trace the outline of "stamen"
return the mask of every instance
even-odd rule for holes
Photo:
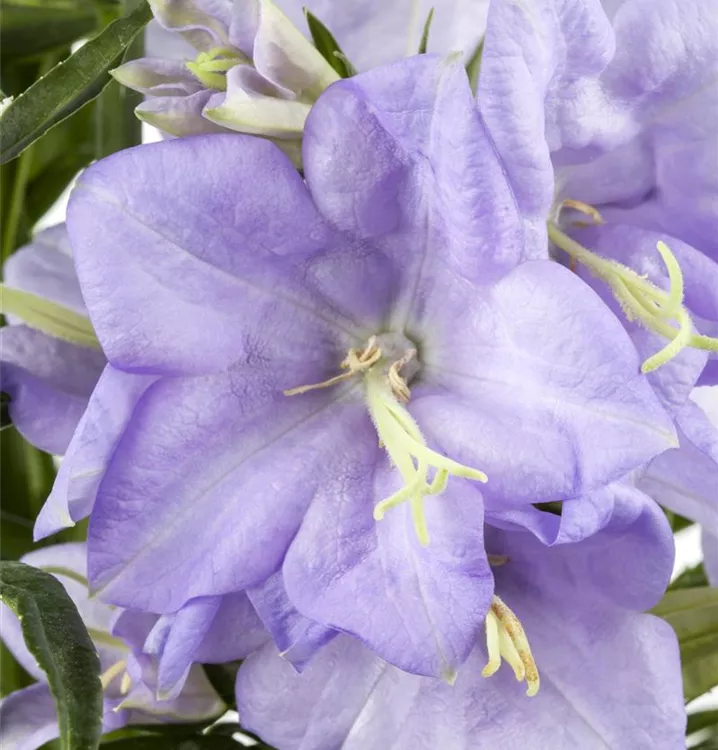
[[[359,374],[365,374],[367,406],[378,435],[380,446],[386,449],[392,462],[402,476],[405,485],[374,508],[374,518],[378,521],[383,519],[387,510],[409,502],[417,539],[424,546],[428,545],[429,537],[422,498],[428,495],[439,495],[445,490],[450,475],[484,482],[488,479],[483,472],[455,461],[428,448],[419,426],[401,402],[409,402],[410,390],[401,372],[416,356],[416,349],[406,349],[400,357],[389,364],[385,362],[381,347],[377,343],[377,338],[372,336],[363,351],[351,348],[340,366],[348,371],[317,384],[300,386],[284,391],[287,396],[299,395],[312,390],[330,387]],[[429,481],[429,469],[434,469],[433,479]],[[388,344],[389,350],[395,349],[396,345]]]
[[[657,243],[657,248],[666,266],[669,278],[669,290],[665,291],[624,265],[604,258],[585,248],[562,232],[555,224],[548,222],[548,234],[552,242],[569,255],[571,259],[583,264],[597,276],[607,283],[628,319],[639,322],[652,332],[667,338],[670,342],[664,348],[644,361],[641,367],[642,373],[648,373],[667,363],[687,347],[710,351],[718,351],[718,339],[693,333],[691,318],[683,303],[684,283],[682,273],[677,260],[665,242]],[[675,322],[677,328],[668,322]]]
[[[123,659],[116,662],[103,672],[100,678],[103,691],[106,690],[113,681],[117,677],[126,669],[126,661]]]
[[[300,395],[310,391],[327,388],[352,378],[355,374],[363,372],[372,367],[381,357],[381,351],[376,345],[376,337],[372,336],[369,340],[364,350],[360,353],[354,347],[348,351],[347,356],[341,363],[340,368],[349,370],[320,383],[301,386],[282,391],[285,396]]]
[[[540,686],[540,678],[525,631],[516,615],[498,596],[494,595],[485,622],[487,638],[488,662],[482,673],[485,678],[492,675],[498,670],[502,657],[511,666],[517,679],[527,683],[527,696],[532,697],[537,694]]]
[[[563,209],[568,208],[578,211],[590,217],[593,223],[597,225],[605,224],[605,222],[600,212],[593,206],[582,201],[571,199],[563,199],[559,205],[556,215],[557,222]],[[574,222],[574,225],[581,226],[586,226],[586,222]]]
[[[128,672],[125,672],[122,678],[120,686],[120,692],[122,696],[127,695],[131,688],[132,684],[132,680]]]
[[[508,555],[503,555],[487,554],[487,559],[490,566],[494,567],[498,567],[503,565],[507,563],[509,559]]]

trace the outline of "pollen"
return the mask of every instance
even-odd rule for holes
[[[426,496],[438,495],[445,491],[450,475],[486,483],[487,477],[483,472],[455,461],[429,448],[417,423],[406,408],[411,396],[409,382],[419,369],[416,350],[402,334],[389,333],[371,337],[363,349],[350,349],[340,365],[344,372],[319,383],[292,388],[283,392],[287,396],[301,395],[313,390],[328,388],[358,376],[364,379],[366,405],[380,442],[403,479],[403,486],[389,497],[378,503],[374,509],[374,520],[381,521],[389,509],[408,503],[418,541],[425,547],[430,543],[423,502]]]
[[[498,596],[494,595],[485,623],[487,641],[488,661],[482,672],[482,676],[487,677],[493,676],[499,669],[503,658],[511,667],[518,681],[525,681],[527,685],[526,696],[533,697],[539,692],[540,678],[527,636],[517,616]]]

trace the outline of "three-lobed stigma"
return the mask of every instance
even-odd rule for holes
[[[403,335],[390,333],[371,337],[363,350],[350,349],[340,367],[346,371],[318,384],[301,386],[284,391],[284,395],[293,396],[313,390],[330,387],[361,374],[364,378],[366,404],[381,444],[400,473],[404,484],[399,490],[379,503],[374,510],[374,518],[378,521],[382,520],[387,510],[409,502],[418,541],[425,547],[430,543],[423,502],[426,496],[441,494],[447,486],[449,475],[484,482],[488,479],[483,472],[455,461],[429,448],[417,423],[404,405],[410,398],[409,380],[418,369],[415,350]]]
[[[249,61],[242,53],[231,47],[215,47],[208,51],[199,53],[194,61],[189,61],[185,63],[186,68],[207,88],[222,91],[226,90],[226,72],[240,63],[248,63]]]
[[[691,317],[683,303],[684,289],[683,275],[676,257],[665,242],[657,242],[657,249],[667,269],[669,280],[669,290],[661,289],[628,267],[615,261],[604,258],[582,246],[559,229],[553,222],[548,222],[548,235],[553,244],[568,254],[572,261],[582,264],[607,284],[629,320],[638,322],[650,331],[668,339],[668,345],[645,360],[640,368],[643,373],[650,373],[673,359],[686,347],[718,352],[718,339],[694,333]],[[600,220],[600,214],[594,209],[595,215],[584,208],[577,209]],[[572,203],[565,200],[565,204],[575,208]]]

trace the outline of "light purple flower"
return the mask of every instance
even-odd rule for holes
[[[507,558],[495,571],[497,593],[511,603],[530,637],[531,649],[541,672],[541,691],[527,700],[506,664],[489,680],[481,675],[488,656],[483,642],[477,644],[459,671],[455,684],[404,673],[344,634],[320,651],[301,674],[297,674],[270,643],[246,659],[237,678],[237,706],[244,725],[281,750],[362,750],[496,747],[506,750],[522,750],[526,747],[591,750],[608,747],[636,750],[677,750],[685,746],[685,720],[676,634],[660,619],[633,611],[659,600],[670,573],[670,556],[662,561],[658,575],[655,564],[656,539],[643,536],[652,523],[661,526],[661,512],[646,498],[623,504],[623,511],[642,509],[635,525],[617,529],[610,524],[590,539],[547,548],[527,533],[486,530],[487,550]],[[670,548],[670,533],[664,529],[664,543]]]
[[[683,272],[685,288],[683,306],[700,334],[718,336],[717,250],[718,210],[718,147],[712,127],[718,103],[718,29],[716,16],[701,0],[630,0],[602,5],[598,0],[540,0],[529,5],[498,1],[491,7],[481,73],[479,104],[500,154],[511,159],[509,170],[516,193],[540,220],[552,219],[574,238],[573,221],[591,221],[577,212],[560,212],[565,199],[597,209],[606,222],[582,240],[592,253],[621,262],[665,289],[668,277],[656,242],[663,241],[673,252]],[[712,359],[706,368],[706,352],[682,350],[653,382],[668,400],[685,402],[695,382],[715,382],[718,360]],[[667,341],[628,325],[641,353],[655,354]],[[633,317],[642,315],[624,289],[621,304]],[[666,326],[665,320],[648,320],[649,331]],[[591,281],[597,289],[607,279]]]
[[[8,325],[0,330],[0,363],[3,389],[11,398],[10,415],[19,432],[31,443],[55,455],[64,453],[106,361],[101,351],[58,339],[30,327],[15,316],[7,314]],[[65,225],[57,225],[38,234],[31,243],[19,249],[6,261],[3,271],[6,286],[46,298],[86,318],[87,313],[74,270]]]
[[[286,596],[298,613],[326,628],[351,632],[394,664],[417,673],[449,676],[467,658],[491,601],[493,582],[483,543],[483,498],[490,511],[588,495],[675,444],[671,421],[639,371],[636,352],[621,326],[594,293],[569,271],[543,258],[547,249],[516,202],[477,112],[461,62],[422,56],[337,83],[320,98],[307,121],[303,149],[306,183],[272,143],[235,134],[172,140],[119,153],[86,170],[70,201],[68,221],[79,277],[93,323],[113,368],[156,378],[140,397],[108,461],[89,525],[89,566],[92,584],[109,602],[169,614],[191,600],[262,587],[280,568]],[[321,383],[342,372],[341,382],[292,396],[294,387]]]
[[[109,732],[131,723],[166,722],[194,722],[215,717],[224,711],[225,707],[199,666],[187,667],[183,675],[181,690],[176,690],[168,701],[156,698],[156,664],[112,631],[117,609],[88,596],[86,577],[86,549],[84,544],[62,544],[30,552],[21,559],[25,563],[51,572],[62,584],[76,605],[100,656],[104,694],[103,731]],[[44,673],[25,646],[19,621],[3,604],[2,609],[2,639],[23,668],[39,681],[29,687],[12,693],[0,701],[0,741],[6,750],[32,750],[59,736],[55,707]],[[140,629],[158,618],[141,613],[123,612],[120,618]],[[200,650],[196,656],[204,656]]]
[[[177,136],[231,130],[273,137],[296,161],[303,126],[312,103],[328,85],[338,79],[338,75],[309,41],[291,23],[271,0],[152,0],[150,4],[156,19],[165,29],[176,32],[196,50],[194,60],[147,58],[130,61],[112,72],[114,77],[123,84],[146,95],[148,99],[135,110],[139,117],[169,134]]]

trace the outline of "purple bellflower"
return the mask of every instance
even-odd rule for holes
[[[297,648],[327,640],[321,628],[348,631],[400,669],[450,679],[471,651],[493,599],[493,578],[483,542],[483,512],[589,496],[676,444],[672,421],[639,371],[638,355],[620,323],[589,287],[568,270],[546,258],[546,233],[518,202],[474,103],[463,64],[423,55],[337,83],[320,96],[307,121],[303,145],[304,181],[281,151],[267,141],[237,134],[172,140],[120,152],[86,170],[74,192],[67,215],[79,279],[97,335],[115,371],[141,375],[148,383],[103,465],[89,532],[90,585],[108,602],[168,615],[190,601],[275,584],[261,604],[282,614],[289,630],[303,630]],[[100,381],[94,395],[108,403],[125,398],[121,387]],[[283,605],[285,596],[297,613],[321,626],[316,634]],[[79,456],[92,449],[77,439]]]
[[[86,576],[86,549],[84,544],[73,543],[53,546],[31,552],[21,560],[27,564],[49,571],[61,582],[76,605],[99,654],[103,673],[101,677],[104,693],[103,730],[109,732],[131,723],[178,722],[195,722],[221,715],[226,707],[214,690],[199,666],[185,667],[180,688],[164,701],[156,698],[157,665],[152,659],[132,648],[132,644],[120,637],[117,630],[139,632],[157,619],[144,613],[121,612],[119,616],[124,628],[112,627],[119,614],[116,609],[88,596]],[[34,750],[59,735],[54,702],[46,681],[46,676],[25,646],[19,621],[3,604],[2,609],[2,636],[6,645],[26,671],[38,680],[35,684],[10,694],[0,701],[0,744],[8,750]]]
[[[32,242],[16,251],[5,263],[2,302],[8,325],[0,329],[0,371],[3,389],[11,398],[9,409],[14,425],[29,442],[53,454],[64,453],[106,361],[100,349],[89,321],[73,265],[65,225],[57,225],[38,234]]]
[[[550,237],[573,268],[601,295],[625,326],[642,358],[651,385],[676,424],[681,445],[655,459],[636,478],[637,484],[666,506],[701,523],[709,537],[718,534],[718,501],[714,489],[718,480],[718,433],[689,397],[695,384],[715,382],[718,323],[718,149],[713,126],[718,99],[718,22],[705,3],[633,0],[603,6],[596,0],[540,0],[529,5],[497,1],[490,8],[479,90],[479,106],[499,152],[504,157],[523,204],[538,217],[548,218]]]
[[[196,50],[195,60],[147,58],[130,61],[112,72],[120,83],[146,95],[146,100],[135,109],[138,117],[165,132],[176,136],[232,130],[272,137],[296,160],[299,155],[299,141],[308,112],[318,95],[339,76],[309,41],[270,0],[149,0],[155,17],[162,27],[179,35]]]
[[[521,624],[507,620],[499,630],[487,617],[485,641],[476,644],[453,684],[400,671],[345,634],[321,650],[301,674],[295,672],[271,642],[245,660],[237,678],[237,704],[244,725],[281,750],[360,750],[499,747],[503,750],[522,750],[526,747],[593,750],[609,747],[619,750],[678,750],[685,747],[685,719],[677,641],[669,625],[639,610],[656,603],[663,593],[671,570],[671,539],[660,510],[647,498],[633,497],[600,533],[578,543],[570,543],[571,527],[581,516],[552,516],[556,545],[549,548],[529,533],[486,530],[485,541],[495,560],[496,589],[511,603]],[[526,652],[520,625],[530,637],[530,652],[541,670],[541,691],[528,701],[512,679],[521,678]],[[638,515],[632,525],[615,524],[628,508]],[[500,667],[499,651],[509,664]],[[483,679],[495,669],[499,670],[491,680]],[[669,554],[655,555],[658,548]]]
[[[490,10],[479,88],[479,104],[501,155],[514,157],[509,168],[521,187],[520,198],[548,222],[552,241],[602,294],[613,298],[642,356],[644,372],[657,372],[651,382],[677,407],[686,400],[694,382],[715,382],[718,351],[718,145],[712,128],[718,106],[718,19],[701,0],[636,0],[602,5],[598,0],[542,0],[528,5],[497,0]],[[575,224],[601,224],[587,231],[574,231]],[[707,351],[713,358],[706,368]]]

